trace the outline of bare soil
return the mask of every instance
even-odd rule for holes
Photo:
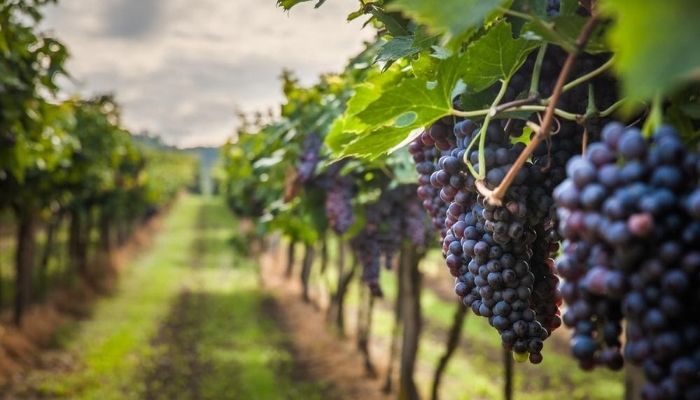
[[[330,386],[337,399],[385,400],[394,397],[381,393],[382,379],[369,379],[363,365],[363,360],[356,348],[351,336],[343,339],[331,331],[325,317],[325,313],[319,311],[319,307],[311,303],[304,302],[301,298],[301,288],[297,279],[288,279],[284,277],[284,251],[265,251],[261,257],[260,264],[264,287],[271,293],[276,304],[274,313],[279,317],[282,327],[290,334],[290,345],[300,369],[299,374]],[[384,377],[384,371],[380,367],[379,376]]]

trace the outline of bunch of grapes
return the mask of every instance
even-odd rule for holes
[[[519,358],[529,357],[532,363],[542,362],[541,352],[544,340],[558,327],[557,318],[558,308],[556,303],[557,291],[548,262],[550,249],[541,226],[552,204],[542,186],[542,173],[535,164],[528,162],[519,171],[500,206],[494,206],[480,197],[477,206],[473,208],[477,225],[483,232],[480,238],[469,239],[464,244],[465,254],[471,258],[468,278],[473,277],[473,285],[478,289],[481,300],[472,301],[471,306],[475,313],[489,318],[489,322],[499,331],[505,347],[514,351]],[[510,144],[508,137],[499,125],[493,124],[483,133],[487,135],[484,153],[485,167],[487,171],[485,182],[486,188],[493,189],[499,185],[523,148],[522,144]],[[468,156],[475,169],[479,168],[478,150],[473,150]],[[539,239],[539,251],[535,255],[534,248]]]
[[[344,234],[354,224],[355,220],[352,204],[354,190],[353,179],[349,176],[341,176],[338,172],[330,178],[331,181],[326,193],[325,204],[325,211],[330,226],[333,231],[338,234]]]
[[[363,280],[375,296],[383,296],[379,283],[379,278],[382,261],[387,269],[391,267],[394,256],[404,240],[408,240],[415,246],[422,248],[426,245],[427,226],[426,216],[420,205],[415,185],[402,185],[383,191],[377,201],[365,206],[365,224],[363,228],[351,241],[351,246],[363,268]]]
[[[322,144],[322,138],[313,132],[305,137],[302,146],[302,150],[297,165],[297,175],[299,183],[304,184],[310,183],[315,174],[316,167],[320,160],[320,151]]]
[[[379,242],[376,237],[376,229],[365,226],[358,234],[351,239],[350,244],[352,250],[363,269],[362,279],[367,285],[374,296],[382,297],[382,292],[379,283],[380,268],[381,260],[381,248]]]
[[[548,164],[546,169],[529,162],[520,172],[507,196],[504,206],[495,207],[485,202],[477,192],[475,182],[463,160],[469,144],[477,138],[481,128],[470,119],[454,123],[451,131],[445,131],[446,121],[440,121],[424,132],[412,145],[411,151],[422,179],[419,194],[437,197],[447,204],[444,222],[443,251],[448,269],[456,279],[455,290],[465,304],[477,314],[486,317],[501,335],[504,346],[535,363],[541,362],[543,342],[560,323],[558,306],[561,302],[552,256],[557,250],[555,235],[551,234],[552,222],[543,223],[551,213],[553,202],[547,193],[547,182],[551,188],[565,177],[562,172]],[[494,123],[485,130],[486,144],[484,155],[487,170],[486,185],[492,189],[499,184],[523,148],[522,144],[513,145],[499,124]],[[478,151],[473,147],[467,157],[478,170]],[[544,163],[545,156],[554,158],[551,152],[545,152],[537,162]],[[558,176],[551,176],[550,171],[558,171]],[[425,178],[429,174],[430,188]],[[433,155],[433,159],[428,159],[425,154]],[[436,163],[437,150],[440,156]]]
[[[562,291],[570,306],[564,316],[564,322],[575,329],[571,350],[585,369],[599,364],[619,369],[622,365],[621,318],[625,317],[627,338],[624,350],[625,358],[642,366],[648,381],[642,391],[646,399],[672,399],[697,398],[700,394],[700,316],[697,312],[700,296],[693,288],[700,284],[700,224],[697,211],[697,186],[700,167],[698,156],[687,151],[673,128],[662,126],[647,141],[636,128],[625,129],[620,123],[611,123],[604,128],[601,142],[591,144],[584,157],[573,158],[568,165],[568,179],[557,188],[555,195],[560,212],[560,231],[564,238],[564,254],[558,262],[558,270],[565,280]]]

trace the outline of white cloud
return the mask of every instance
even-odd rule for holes
[[[181,145],[220,144],[230,135],[235,123],[234,109],[263,110],[277,107],[282,98],[278,77],[283,68],[293,69],[305,84],[312,83],[319,73],[339,71],[350,57],[362,49],[362,42],[372,37],[371,29],[361,29],[361,22],[345,23],[345,16],[358,4],[353,0],[334,0],[315,11],[311,3],[300,6],[287,13],[275,6],[275,0],[200,0],[196,2],[189,0],[62,0],[58,6],[48,10],[44,25],[67,44],[73,56],[67,67],[79,85],[67,90],[77,90],[86,95],[113,90],[124,107],[124,123],[134,131],[146,129],[161,135],[169,142]]]

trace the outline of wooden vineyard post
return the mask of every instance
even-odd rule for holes
[[[457,303],[453,318],[452,326],[450,330],[444,354],[442,355],[434,372],[433,381],[431,392],[431,400],[439,400],[439,390],[443,375],[449,362],[449,361],[457,349],[459,344],[464,323],[469,309],[461,303]]]
[[[399,267],[399,278],[402,282],[402,295],[400,299],[401,305],[401,318],[403,322],[402,348],[400,359],[400,385],[398,399],[403,400],[418,400],[419,396],[414,378],[414,374],[421,330],[420,290],[421,286],[421,278],[418,266],[420,257],[416,248],[407,240],[402,245],[402,261]]]
[[[371,335],[371,331],[374,303],[374,297],[370,292],[366,285],[362,284],[360,286],[360,305],[358,308],[357,331],[357,345],[358,349],[363,356],[365,372],[371,378],[375,378],[377,374],[376,370],[371,360],[369,349],[369,344]]]
[[[287,254],[286,277],[288,278],[292,276],[295,260],[295,252],[296,242],[295,240],[291,240],[288,247]]]
[[[313,245],[309,244],[305,244],[305,251],[302,263],[301,277],[302,289],[302,297],[305,302],[310,302],[309,291],[309,281],[312,267],[315,255],[315,249]]]
[[[504,349],[503,351],[504,383],[504,400],[513,400],[513,355],[511,350]]]
[[[625,368],[625,393],[624,400],[641,400],[641,390],[645,382],[643,371],[637,366],[633,365],[630,363],[626,363]]]
[[[22,318],[32,298],[32,282],[34,262],[34,257],[36,250],[36,216],[31,208],[26,209],[18,207],[17,212],[18,221],[17,232],[16,271],[14,322],[17,326],[21,325]]]

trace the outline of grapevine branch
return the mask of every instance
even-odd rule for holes
[[[499,116],[506,111],[545,111],[547,107],[547,103],[541,104],[531,104],[541,102],[536,98],[530,97],[529,99],[517,100],[494,107],[484,109],[469,111],[464,111],[452,109],[451,114],[455,116],[467,118],[473,118],[490,116],[491,118]],[[579,121],[585,118],[584,115],[572,113],[555,107],[554,112],[558,117],[573,121]]]
[[[552,94],[546,108],[544,117],[540,128],[536,132],[530,143],[525,148],[511,167],[501,183],[492,191],[485,192],[479,191],[485,197],[487,202],[493,205],[501,205],[505,194],[523,165],[542,141],[548,137],[553,121],[555,113],[555,109],[562,92],[567,79],[574,65],[575,60],[579,53],[585,46],[598,20],[594,14],[585,24],[576,40],[576,46],[574,51],[570,52],[560,73],[557,80]],[[486,188],[482,181],[481,183],[477,185],[477,189]]]
[[[495,114],[501,113],[510,109],[528,105],[532,105],[538,102],[539,99],[536,95],[534,96],[522,99],[513,100],[513,101],[501,104],[495,107],[492,112]]]

